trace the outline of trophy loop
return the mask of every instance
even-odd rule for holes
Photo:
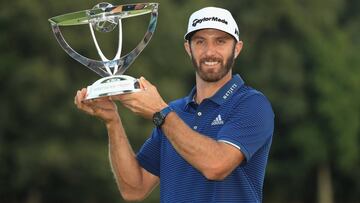
[[[136,58],[146,46],[150,40],[155,30],[158,14],[158,3],[140,3],[136,4],[131,4],[116,6],[99,7],[95,6],[94,9],[76,12],[57,16],[49,19],[54,34],[61,47],[73,58],[93,71],[103,77],[114,75],[120,75],[124,73],[134,61]],[[114,60],[106,60],[106,57],[101,57],[102,61],[90,59],[81,55],[70,47],[60,31],[60,26],[70,26],[88,24],[93,28],[99,29],[102,26],[93,26],[95,22],[115,22],[118,21],[119,29],[119,45],[117,53]],[[137,46],[129,53],[117,59],[120,52],[122,40],[120,41],[122,28],[121,25],[121,19],[142,15],[150,13],[150,21],[146,32],[143,38]],[[109,66],[114,69],[115,65],[119,67],[117,71],[108,71],[106,67]],[[98,51],[100,56],[100,52]]]
[[[119,31],[118,48],[117,52],[115,56],[112,60],[119,60],[121,55],[122,43],[122,28],[121,19],[119,18],[111,18],[104,21],[97,21],[91,20],[89,24],[90,29],[93,40],[98,53],[102,61],[111,61],[105,57],[99,46],[94,32],[94,27],[97,31],[102,32],[109,32],[113,30],[114,30],[117,25],[119,26]],[[111,64],[104,64],[106,70],[110,75],[114,75],[118,70],[118,65],[116,64],[111,65],[113,66],[108,66]],[[97,9],[99,8],[105,11],[107,9],[113,7],[113,5],[108,3],[99,3],[92,9]],[[112,73],[111,69],[112,67],[113,71]]]
[[[49,19],[54,34],[57,41],[67,54],[102,77],[104,77],[88,87],[88,91],[93,90],[86,99],[111,95],[138,91],[140,87],[136,79],[129,76],[122,75],[130,66],[148,44],[155,30],[158,16],[158,3],[141,3],[113,6],[112,4],[104,2],[96,5],[91,9],[57,16]],[[94,43],[101,60],[96,60],[85,57],[72,49],[63,36],[60,29],[61,26],[68,26],[83,25],[88,23]],[[123,41],[122,36],[122,19],[138,16],[150,13],[150,21],[145,35],[136,47],[126,55],[121,56],[122,44]],[[109,32],[114,30],[119,25],[119,33],[118,48],[114,58],[110,60],[106,58],[101,50],[95,35],[94,29],[101,32]]]

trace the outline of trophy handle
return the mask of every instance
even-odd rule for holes
[[[134,48],[131,52],[120,58],[121,61],[122,59],[123,64],[115,74],[116,75],[120,75],[124,73],[134,61],[142,51],[147,45],[149,42],[155,30],[157,21],[158,13],[156,12],[152,12],[151,15],[150,23],[149,24],[148,29],[140,43],[138,44],[136,48]]]
[[[139,55],[149,42],[155,30],[158,16],[158,3],[141,3],[137,4],[122,5],[104,9],[96,9],[77,12],[54,17],[49,19],[55,37],[60,45],[68,55],[69,55],[74,59],[87,67],[102,77],[106,77],[112,75],[120,75],[124,73]],[[124,56],[119,58],[118,55],[120,55],[121,43],[119,38],[119,45],[117,54],[113,60],[103,60],[107,58],[101,57],[100,50],[97,45],[98,52],[103,61],[90,59],[80,54],[70,47],[64,38],[60,30],[60,26],[68,26],[86,24],[90,24],[100,18],[101,21],[103,17],[112,19],[117,18],[121,24],[121,19],[150,13],[151,16],[148,28],[143,38],[137,46],[130,52]],[[93,36],[95,44],[98,45],[94,36]],[[119,27],[119,32],[122,32],[121,27]],[[113,72],[109,71],[112,67]],[[121,37],[121,33],[119,33],[119,37]]]
[[[71,48],[66,41],[63,36],[58,25],[56,24],[52,24],[52,29],[54,33],[55,37],[60,45],[68,55],[69,55],[74,59],[90,69],[102,77],[110,76],[105,67],[103,62],[87,58],[88,57],[83,56]]]

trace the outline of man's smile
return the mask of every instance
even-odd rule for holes
[[[204,64],[208,66],[214,66],[220,63],[219,61],[206,61],[202,64]]]

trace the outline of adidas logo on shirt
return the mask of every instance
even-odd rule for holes
[[[220,114],[212,121],[211,126],[218,125],[223,125],[224,123],[224,121],[222,119]]]

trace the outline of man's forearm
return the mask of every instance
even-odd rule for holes
[[[220,143],[213,139],[199,133],[190,128],[180,119],[176,113],[172,112],[167,117],[162,127],[162,129],[169,140],[180,155],[194,167],[198,169],[206,178],[215,180],[224,178],[237,166],[238,166],[243,159],[241,152],[237,149],[224,143]]]
[[[134,153],[130,145],[126,135],[120,119],[115,122],[106,125],[108,131],[109,141],[109,154],[111,166],[117,182],[120,191],[123,197],[132,196],[142,190],[143,185],[142,170],[137,161]]]

